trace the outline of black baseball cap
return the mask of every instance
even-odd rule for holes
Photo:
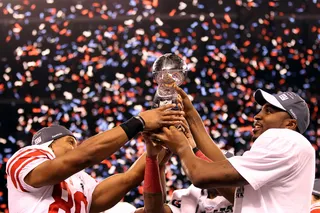
[[[307,128],[308,128],[310,121],[310,114],[308,106],[306,102],[297,94],[293,92],[281,92],[277,94],[271,94],[264,91],[260,89],[259,89],[254,93],[254,97],[256,101],[259,105],[263,105],[267,103],[268,103],[276,107],[285,111],[293,118],[297,120],[297,126],[300,133],[304,133]]]
[[[74,136],[71,131],[60,125],[53,125],[51,126],[42,128],[37,132],[34,135],[32,139],[32,145],[40,145],[48,142],[52,142],[55,140],[65,136]]]

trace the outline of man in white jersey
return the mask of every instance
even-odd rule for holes
[[[173,126],[163,128],[163,133],[154,135],[159,140],[163,141],[171,150],[179,155],[186,174],[195,186],[201,188],[212,188],[236,186],[234,213],[241,213],[257,212],[262,213],[294,213],[309,212],[311,195],[315,173],[315,152],[310,143],[303,135],[309,124],[310,115],[308,107],[305,101],[298,95],[292,92],[285,92],[273,95],[259,89],[255,92],[254,97],[257,103],[262,105],[262,110],[254,117],[253,138],[254,143],[250,150],[244,153],[243,156],[236,156],[232,158],[210,163],[196,157],[188,145],[188,141],[184,134],[180,132]],[[181,88],[176,88],[182,97],[187,120],[193,133],[203,128],[201,119],[188,97]],[[203,143],[203,147],[199,147],[205,155],[212,153],[219,155],[218,147],[213,143]],[[226,196],[222,193],[226,197],[229,192],[225,192]]]
[[[48,212],[52,213],[56,212],[77,213],[100,212],[108,209],[115,205],[130,189],[137,186],[143,179],[143,175],[145,163],[145,155],[139,158],[131,168],[125,173],[113,175],[100,183],[98,183],[91,177],[82,170],[87,167],[98,163],[119,149],[140,131],[157,129],[165,125],[171,125],[180,123],[182,112],[171,110],[176,105],[169,105],[156,109],[141,112],[139,116],[133,117],[121,125],[90,138],[79,145],[72,133],[64,127],[57,125],[43,128],[36,133],[32,139],[32,145],[22,148],[11,157],[7,163],[6,172],[8,176],[9,210],[12,213],[43,213]]]

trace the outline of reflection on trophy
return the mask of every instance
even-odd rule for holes
[[[153,102],[153,109],[167,104],[177,103],[177,97],[178,95],[174,87],[176,84],[178,86],[182,84],[186,77],[186,73],[188,70],[187,65],[183,59],[176,55],[169,53],[167,53],[158,58],[154,63],[152,69],[152,73],[154,79],[158,85]]]

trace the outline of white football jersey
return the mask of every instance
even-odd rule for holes
[[[34,145],[32,146],[28,146],[18,151],[8,160],[6,170],[8,183],[7,184],[9,196],[9,209],[10,213],[56,213],[60,212],[71,213],[88,213],[90,208],[93,191],[98,183],[93,178],[83,171],[78,172],[60,183],[55,185],[50,185],[38,188],[35,188],[25,183],[24,179],[28,173],[43,162],[54,159],[55,156],[51,149],[44,145]]]
[[[264,213],[302,213],[310,211],[311,197],[315,174],[315,151],[308,140],[299,133],[288,129],[269,129],[258,137],[249,151],[245,152],[242,156],[236,156],[228,159],[232,165],[242,176],[249,183],[243,187],[238,187],[235,196],[234,213],[241,213],[255,212]]]
[[[203,190],[192,185],[185,189],[175,190],[173,193],[172,198],[168,205],[173,213],[233,213],[233,205],[227,200],[222,196],[218,196],[213,199],[208,198],[207,190]]]

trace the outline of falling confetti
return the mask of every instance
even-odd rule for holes
[[[267,2],[260,0],[212,1],[204,0],[184,1],[152,0],[134,1],[70,1],[50,0],[40,3],[25,1],[0,1],[0,20],[2,37],[0,45],[5,51],[0,51],[0,63],[3,67],[0,76],[0,92],[2,112],[0,135],[0,152],[1,186],[5,186],[6,179],[4,172],[7,160],[17,149],[29,145],[32,135],[43,126],[59,123],[69,128],[81,142],[93,135],[112,128],[143,110],[150,109],[152,99],[156,88],[150,70],[155,59],[164,53],[171,52],[183,58],[189,65],[188,79],[183,87],[193,100],[194,105],[200,114],[208,131],[219,147],[233,151],[239,155],[249,148],[253,117],[258,110],[252,96],[256,89],[263,88],[271,92],[290,90],[297,92],[308,101],[311,112],[311,124],[305,135],[317,151],[320,144],[319,92],[320,78],[320,19],[304,20],[320,14],[320,2],[311,0],[305,1],[271,1]],[[141,135],[128,142],[124,147],[102,162],[86,169],[98,181],[117,173],[126,171],[130,166],[145,150]],[[173,156],[167,166],[167,178],[168,196],[174,189],[186,187],[191,183],[185,178],[178,158]],[[127,194],[124,199],[138,207],[143,205],[141,186]],[[7,212],[7,189],[0,186],[0,211]],[[320,168],[318,159],[316,168]]]

